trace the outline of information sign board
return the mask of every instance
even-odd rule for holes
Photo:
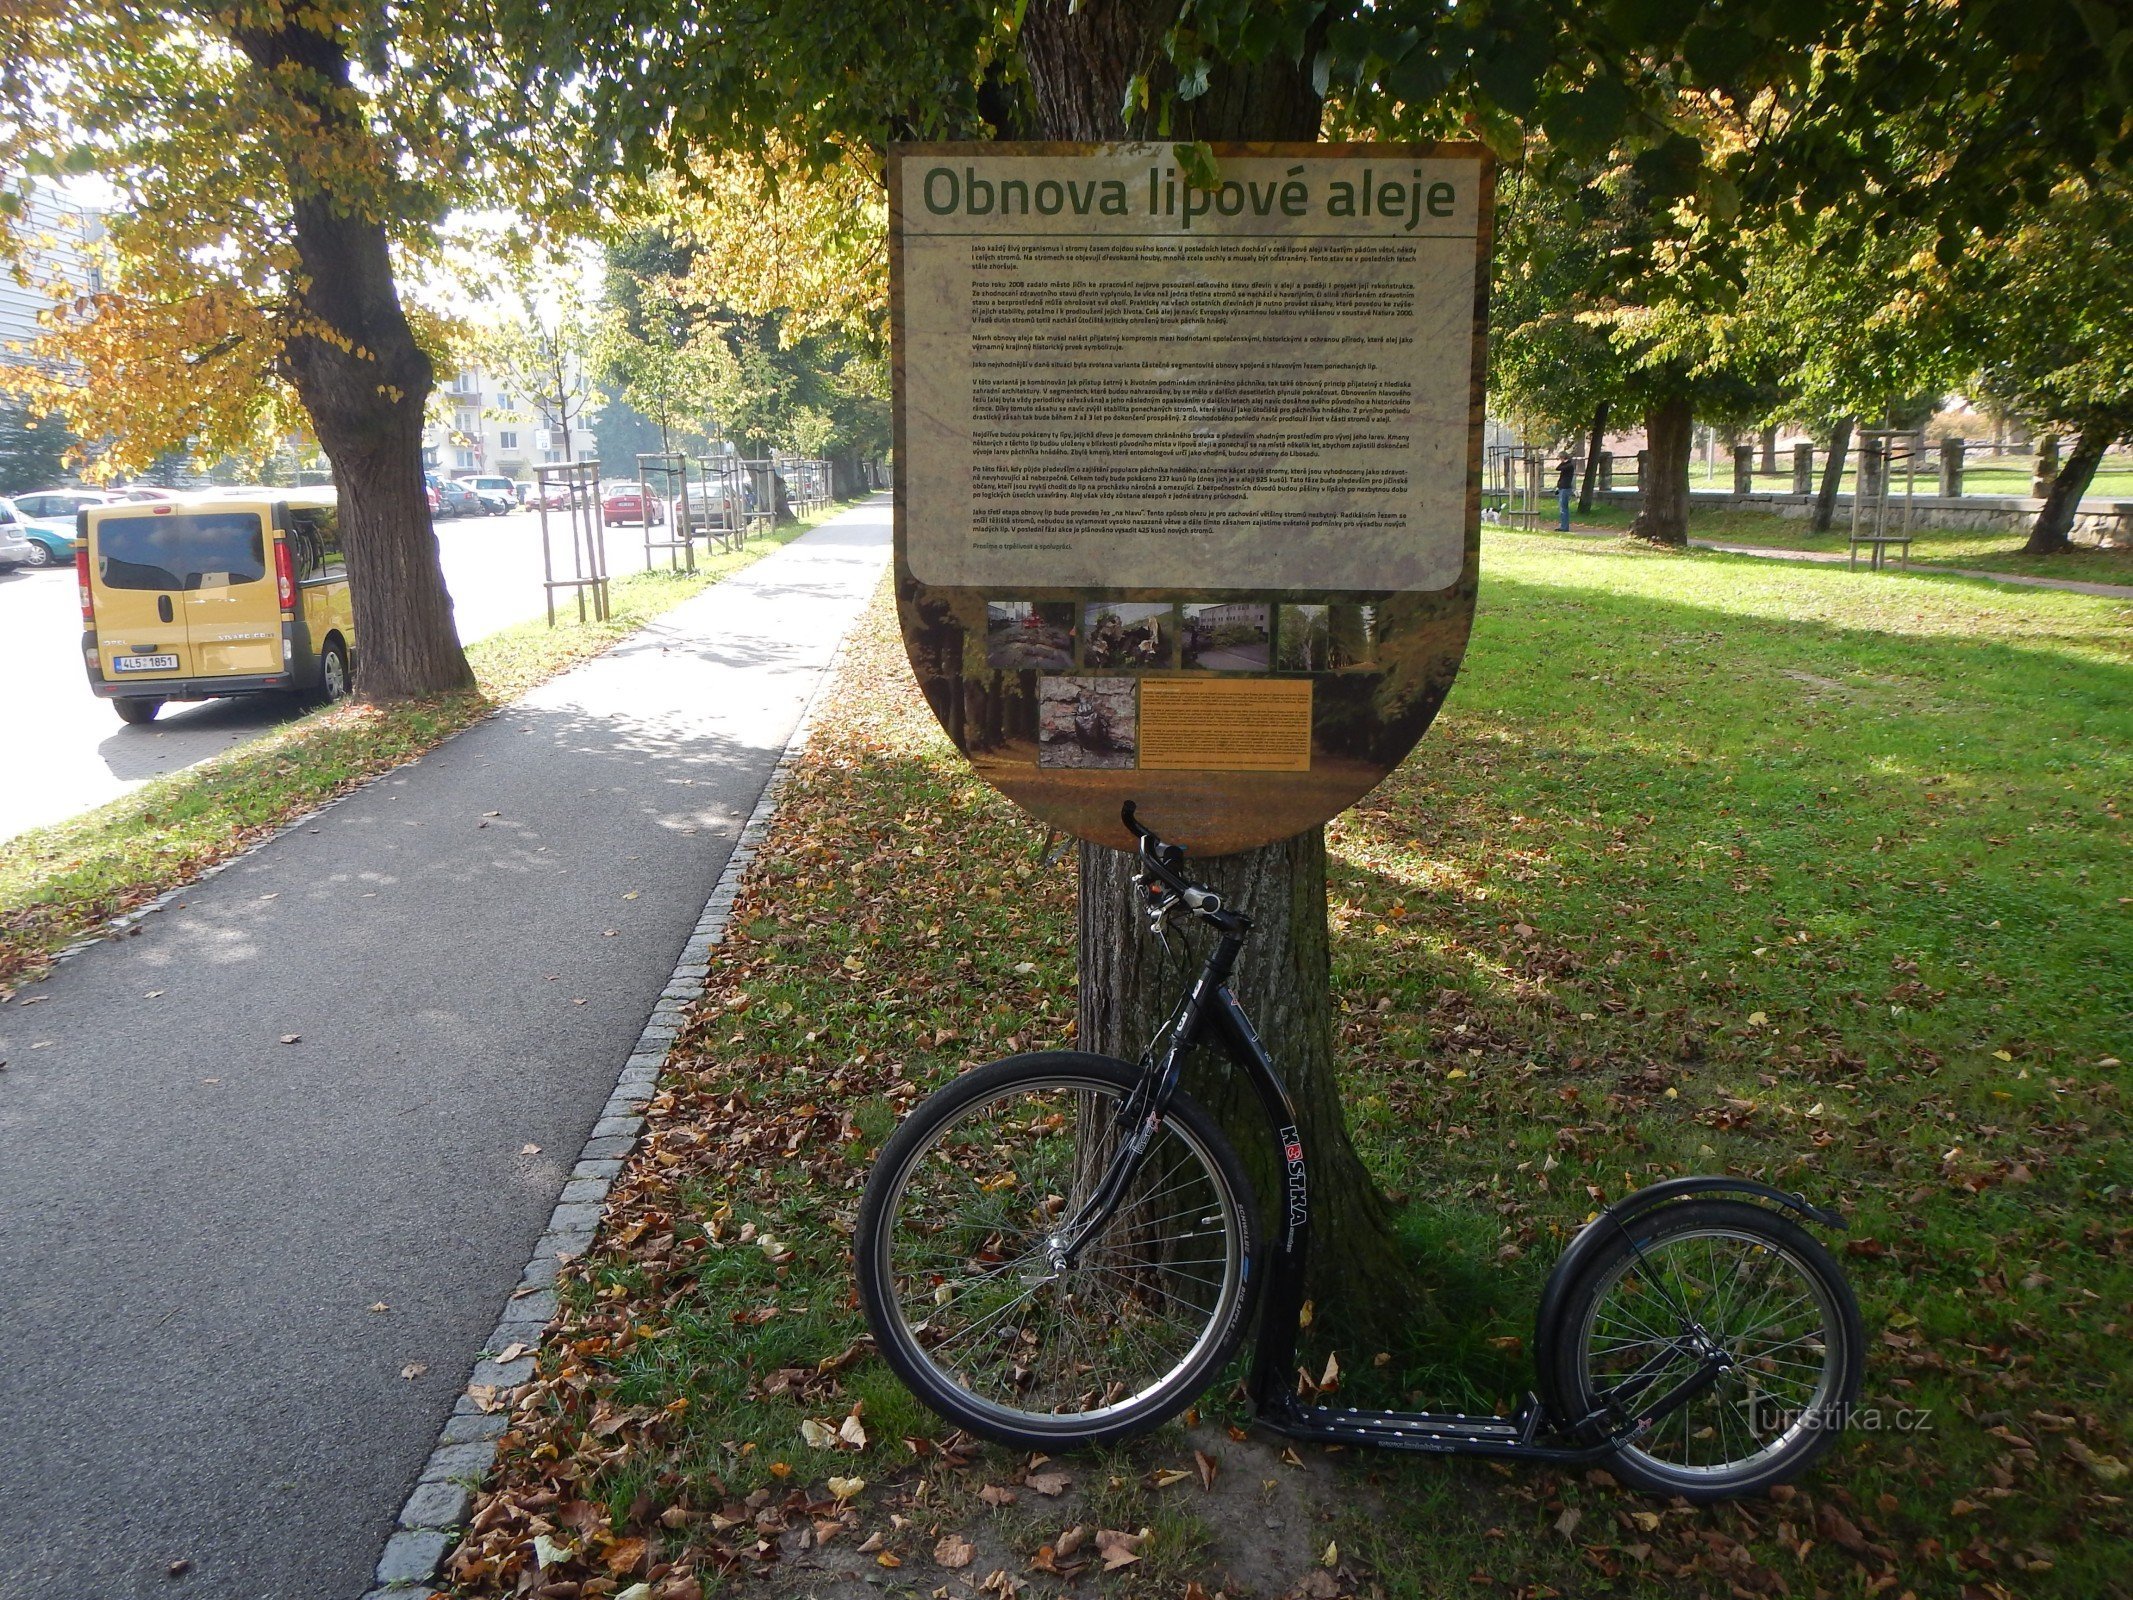
[[[1455,675],[1471,622],[1476,572],[1492,168],[1478,145],[1217,144],[1214,187],[1188,185],[1172,145],[916,144],[892,147],[889,164],[896,445],[896,583],[907,647],[924,692],[952,739],[985,778],[1042,819],[1081,836],[1124,847],[1119,801],[1135,798],[1153,826],[1202,855],[1249,849],[1325,821],[1380,782],[1426,728]]]

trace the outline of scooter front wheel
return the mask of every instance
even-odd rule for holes
[[[1860,1391],[1866,1342],[1857,1304],[1840,1266],[1806,1230],[1773,1211],[1737,1200],[1708,1199],[1668,1205],[1629,1220],[1570,1285],[1549,1345],[1556,1394],[1595,1431],[1606,1433],[1653,1415],[1649,1430],[1619,1451],[1610,1465],[1618,1478],[1635,1487],[1701,1502],[1758,1494],[1798,1476],[1833,1443]],[[1663,1402],[1715,1360],[1716,1380],[1669,1410]]]
[[[1122,1113],[1141,1073],[1123,1062],[1089,1054],[1058,1052],[1010,1058],[969,1072],[917,1106],[885,1146],[866,1185],[853,1240],[859,1293],[882,1355],[919,1398],[954,1425],[1023,1449],[1054,1450],[1118,1439],[1155,1426],[1188,1405],[1218,1373],[1245,1329],[1256,1282],[1257,1229],[1250,1185],[1233,1148],[1203,1110],[1178,1094],[1115,1210],[1069,1251],[1065,1237],[1109,1170],[1128,1128]]]

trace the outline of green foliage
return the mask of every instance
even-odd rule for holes
[[[2108,173],[2065,183],[2043,204],[2022,217],[2006,239],[1972,253],[1957,270],[1956,278],[1967,294],[1986,394],[2047,426],[2109,439],[2133,432],[2133,183]]]
[[[59,416],[35,417],[21,404],[0,399],[0,495],[11,495],[49,486],[65,476],[65,454],[78,442]]]

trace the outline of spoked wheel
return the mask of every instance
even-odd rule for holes
[[[1052,1450],[1124,1437],[1153,1427],[1191,1402],[1227,1361],[1246,1325],[1256,1279],[1257,1229],[1249,1185],[1234,1150],[1202,1109],[1178,1095],[1122,1203],[1067,1262],[1057,1259],[1062,1233],[1103,1178],[1122,1133],[1118,1115],[1139,1074],[1123,1062],[1074,1052],[1014,1057],[968,1073],[918,1106],[884,1148],[868,1182],[854,1239],[859,1290],[883,1356],[918,1396],[950,1422],[1007,1444]]]
[[[1793,1222],[1759,1206],[1724,1200],[1701,1200],[1661,1208],[1626,1223],[1636,1248],[1619,1236],[1595,1258],[1568,1292],[1553,1347],[1558,1389],[1580,1417],[1604,1410],[1610,1430],[1654,1407],[1718,1353],[1723,1365],[1718,1378],[1613,1458],[1616,1475],[1634,1486],[1700,1501],[1755,1494],[1796,1477],[1832,1443],[1860,1389],[1865,1340],[1857,1304],[1840,1268],[1818,1241]]]

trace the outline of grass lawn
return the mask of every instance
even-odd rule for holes
[[[1973,446],[1966,461],[1963,484],[1966,494],[1999,497],[2029,497],[2033,482],[2033,460],[2028,456],[1997,458],[1982,454]],[[2083,498],[2105,500],[2133,500],[2133,456],[2105,456]],[[1708,472],[1700,457],[1692,464],[1691,479],[1694,488],[1730,486],[1732,478],[1731,456],[1722,452]],[[1779,452],[1780,470],[1774,473],[1755,472],[1753,486],[1760,491],[1790,492],[1794,483],[1789,451]],[[1938,446],[1929,445],[1926,455],[1918,463],[1916,492],[1923,496],[1938,493]],[[1857,481],[1856,466],[1849,466],[1840,481],[1844,492],[1851,492]],[[1816,456],[1816,482],[1820,481],[1823,457]],[[1902,465],[1899,461],[1895,489],[1902,488]],[[1630,475],[1634,476],[1634,454],[1625,463]],[[1626,466],[1618,456],[1618,469]]]
[[[1926,528],[1917,532],[1909,555],[1913,568],[1951,567],[2028,576],[2133,585],[2133,547],[2106,549],[2084,544],[2055,556],[2029,556],[2020,552],[2027,533]],[[1814,535],[1805,519],[1792,519],[1767,512],[1706,506],[1691,506],[1691,537],[1778,549],[1818,551],[1848,554],[1848,526],[1841,513],[1830,534]],[[1591,514],[1572,514],[1575,526],[1627,530],[1635,516],[1632,509],[1597,505]],[[1552,527],[1552,510],[1543,525]]]
[[[1805,1482],[1775,1499],[1702,1511],[1625,1494],[1603,1474],[1281,1450],[1246,1434],[1219,1387],[1197,1417],[1120,1452],[1046,1463],[947,1438],[862,1345],[846,1250],[858,1184],[903,1107],[971,1062],[1072,1036],[1072,869],[1040,864],[1041,832],[973,779],[912,691],[886,601],[878,601],[817,727],[592,1253],[567,1275],[562,1312],[452,1570],[461,1595],[937,1594],[1282,1595],[2127,1595],[2133,1251],[2123,1059],[2133,1055],[2133,887],[2121,801],[2133,776],[2133,613],[2124,602],[1557,539],[1491,533],[1471,655],[1439,724],[1398,773],[1332,827],[1336,1015],[1354,1129],[1453,1325],[1441,1341],[1383,1352],[1349,1348],[1321,1321],[1307,1360],[1338,1354],[1351,1397],[1487,1408],[1518,1398],[1533,1299],[1559,1244],[1603,1198],[1687,1170],[1755,1173],[1843,1207],[1853,1220],[1840,1245],[1869,1321],[1868,1415]],[[1095,1549],[1137,1558],[1099,1575]]]
[[[646,622],[835,513],[833,508],[734,551],[705,553],[694,574],[646,573],[614,579],[608,623],[520,623],[467,646],[478,687],[473,693],[380,706],[346,704],[320,709],[215,758],[163,778],[67,822],[29,831],[0,846],[0,997],[45,966],[54,952],[245,848],[336,795],[428,750],[443,738],[577,662],[599,653]]]

